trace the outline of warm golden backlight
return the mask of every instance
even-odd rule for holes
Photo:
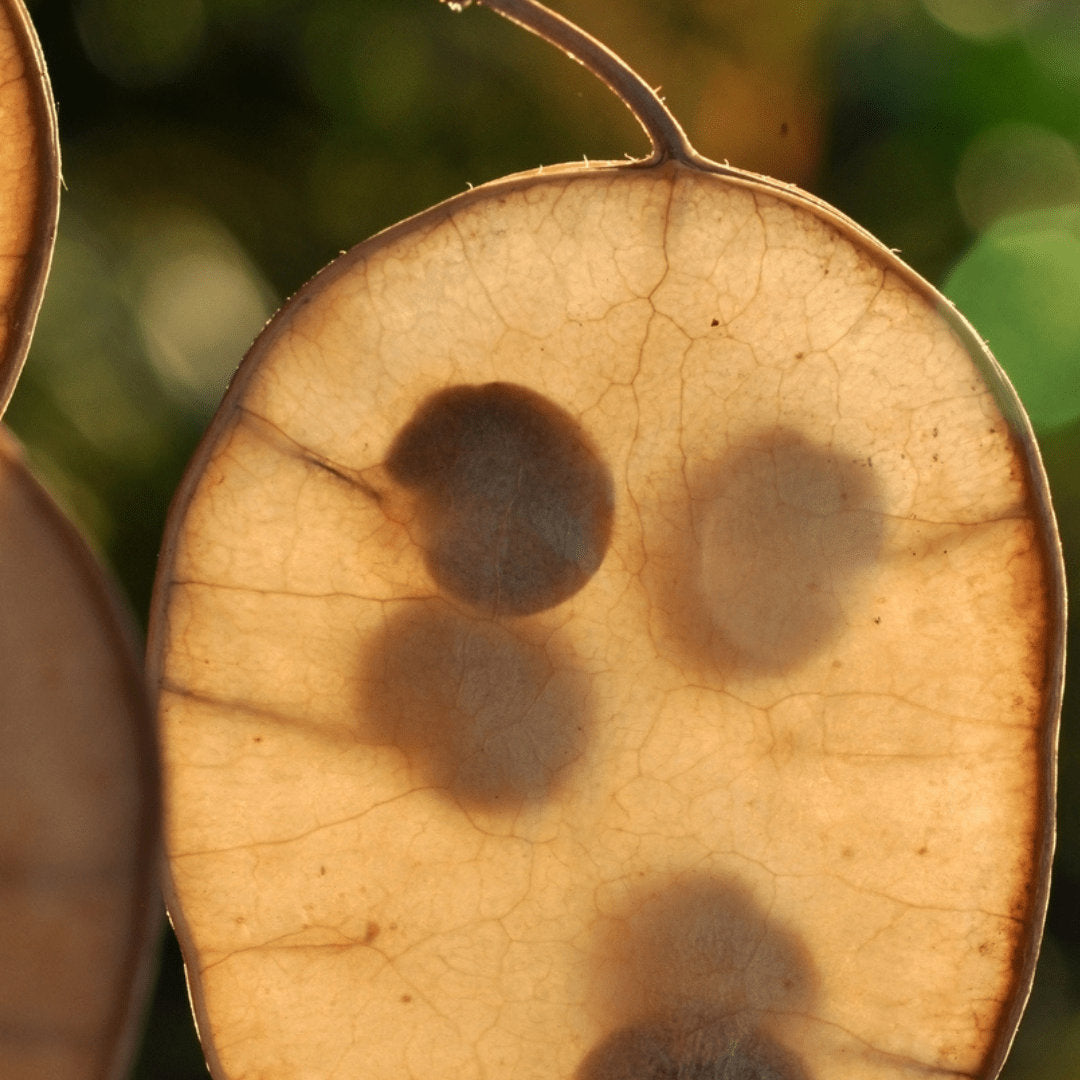
[[[21,0],[0,0],[0,416],[4,411],[24,361],[39,308],[52,253],[55,236],[59,193],[59,161],[53,101],[37,40]]]
[[[159,578],[151,655],[166,754],[170,908],[185,950],[205,1050],[218,1080],[629,1080],[674,1075],[819,1080],[985,1076],[999,1066],[1027,990],[1041,923],[1050,848],[1053,720],[1060,680],[1060,575],[1042,471],[1011,392],[967,326],[891,254],[824,207],[774,186],[673,164],[546,171],[477,189],[361,245],[312,282],[269,326],[241,370],[179,496]]]
[[[159,800],[151,718],[135,657],[106,584],[84,543],[30,475],[12,438],[0,429],[0,974],[0,1075],[9,1080],[122,1080],[127,1074],[161,916],[156,881]]]

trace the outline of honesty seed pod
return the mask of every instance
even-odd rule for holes
[[[0,416],[4,412],[26,356],[51,263],[58,214],[60,169],[55,113],[49,82],[37,38],[21,0],[0,1],[0,256],[0,396]]]
[[[127,1076],[162,921],[156,876],[159,821],[158,774],[151,717],[135,654],[111,589],[86,544],[31,475],[14,440],[0,428],[0,871],[3,887],[0,891],[0,1058],[4,1080],[122,1080]]]
[[[389,229],[337,259],[284,306],[247,355],[177,494],[161,560],[153,612],[149,673],[158,690],[167,792],[168,904],[185,956],[203,1046],[215,1077],[620,1080],[675,1076],[824,1080],[996,1075],[1026,999],[1041,931],[1053,834],[1054,753],[1062,674],[1063,572],[1046,485],[1030,428],[1013,391],[974,331],[936,291],[857,225],[803,191],[700,158],[653,92],[603,47],[531,0],[484,0],[580,59],[624,98],[654,143],[648,160],[549,167],[480,186]]]
[[[88,546],[32,475],[15,440],[0,426],[0,1072],[6,1080],[121,1080],[128,1072],[161,920],[156,878],[160,816],[157,758],[150,708],[124,615]],[[38,40],[21,0],[0,0],[0,410],[2,415],[24,364],[48,275],[56,230],[60,177],[54,105]]]

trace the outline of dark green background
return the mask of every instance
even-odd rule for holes
[[[549,48],[480,8],[456,15],[432,0],[38,0],[29,4],[43,44],[59,108],[66,186],[55,262],[33,350],[7,416],[43,478],[95,542],[145,622],[160,535],[171,492],[231,372],[267,315],[343,248],[472,184],[544,163],[644,153],[642,134],[598,83]],[[1028,405],[1042,444],[1074,584],[1080,541],[1080,18],[1075,0],[851,0],[567,0],[559,6],[614,46],[658,84],[703,152],[796,181],[856,218],[957,301],[994,348]],[[1080,1072],[1080,748],[1072,723],[1077,693],[1068,689],[1063,722],[1059,846],[1047,937],[1034,997],[1005,1076],[1030,1080],[1073,1080]],[[186,1080],[206,1073],[194,1038],[175,944],[168,939],[136,1077]]]

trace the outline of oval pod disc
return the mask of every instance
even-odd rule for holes
[[[1046,486],[1030,430],[1010,387],[971,329],[932,288],[850,221],[800,192],[667,149],[645,164],[550,168],[476,188],[364,242],[311,281],[271,322],[242,365],[177,497],[158,577],[150,654],[165,753],[170,910],[183,947],[203,1046],[215,1077],[621,1080],[680,1076],[852,1080],[996,1074],[1027,994],[1042,923],[1052,839],[1053,753],[1061,682],[1062,570]]]
[[[60,169],[54,104],[38,40],[21,0],[0,0],[0,257],[0,407],[2,415],[23,364],[42,299],[55,239],[59,200]]]
[[[86,545],[30,474],[13,439],[0,428],[0,924],[0,1052],[5,1080],[103,1080],[126,1077],[160,921],[155,872],[159,809],[155,742],[139,669],[112,596]]]

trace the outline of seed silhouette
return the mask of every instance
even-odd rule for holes
[[[442,391],[423,403],[395,441],[385,465],[392,479],[421,493],[426,536],[422,542],[433,577],[448,591],[483,610],[522,616],[549,608],[576,592],[598,568],[611,535],[612,487],[608,472],[571,417],[528,388],[495,382],[482,387],[455,387]]]
[[[606,49],[531,0],[485,0],[581,59],[629,102],[654,144],[648,160],[547,168],[480,186],[389,229],[337,259],[279,312],[247,355],[178,492],[159,567],[148,665],[159,699],[168,791],[169,906],[183,944],[208,1061],[218,1080],[260,1075],[293,1080],[332,1056],[336,1076],[588,1080],[639,1067],[722,1075],[902,1079],[913,1071],[991,1077],[1002,1061],[1028,987],[1043,915],[1052,832],[1054,742],[1061,688],[1062,572],[1052,514],[1033,436],[1014,394],[976,334],[932,288],[853,222],[797,189],[700,158],[654,94]],[[597,942],[614,916],[633,928],[641,959]],[[678,901],[652,903],[640,889],[659,879]],[[668,973],[660,932],[679,949]]]

